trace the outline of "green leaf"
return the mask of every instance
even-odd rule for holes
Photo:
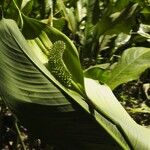
[[[97,82],[97,81],[87,78],[85,80],[85,85],[86,93],[88,97],[91,101],[95,107],[95,108],[98,112],[102,114],[106,117],[110,119],[116,126],[120,132],[124,135],[124,137],[130,146],[134,149],[141,150],[139,149],[145,150],[150,149],[150,145],[149,141],[150,135],[150,129],[146,129],[146,128],[139,125],[135,122],[134,121],[125,110],[116,98],[109,87],[106,85],[102,85]],[[112,131],[112,136],[114,136],[118,142],[121,142],[119,138],[118,140],[118,134]]]
[[[76,28],[77,24],[76,26],[76,20],[74,14],[74,10],[70,8],[71,9],[67,9],[64,4],[63,0],[58,0],[57,3],[60,10],[62,10],[64,16],[68,23],[69,29],[75,34],[76,30],[77,26]]]
[[[84,71],[84,77],[90,78],[95,80],[99,80],[97,81],[101,82],[105,81],[106,67],[107,69],[110,64],[108,63],[105,64],[96,65],[91,67],[90,67]]]
[[[53,27],[59,30],[59,31],[63,31],[64,27],[66,23],[65,19],[63,18],[56,19],[58,18],[53,18]]]
[[[121,1],[117,0],[115,4],[115,9],[117,10],[121,10],[126,7],[129,3],[131,1],[127,0],[123,0]]]
[[[150,31],[150,25],[142,24],[140,24],[140,27],[138,33],[139,34],[144,37],[148,39],[150,39],[150,33],[149,35]]]
[[[127,33],[127,35],[135,24],[135,16],[138,6],[138,4],[136,3],[134,4],[127,4],[129,5],[122,10],[118,12],[111,12],[111,13],[109,12],[110,10],[106,13],[105,12],[105,16],[104,14],[102,18],[97,24],[95,30],[95,34],[99,36],[99,35],[106,34],[117,34],[121,32]],[[123,18],[125,19],[122,19]]]
[[[11,94],[18,99],[29,102],[34,102],[34,98],[36,101],[36,103],[43,104],[50,104],[52,100],[53,102],[52,103],[56,102],[56,106],[57,104],[57,100],[49,98],[48,97],[49,93],[48,95],[42,91],[47,88],[52,89],[49,91],[45,90],[48,92],[51,92],[57,95],[58,90],[51,84],[47,84],[48,80],[47,79],[42,77],[42,74],[38,71],[37,67],[35,67],[31,64],[35,61],[34,60],[39,64],[38,59],[32,58],[35,54],[29,49],[32,49],[28,46],[27,42],[22,35],[19,30],[17,26],[13,20],[9,20],[3,19],[1,20],[0,31],[1,37],[3,37],[4,38],[0,40],[1,44],[1,66],[2,74],[1,83],[3,79],[6,82],[3,82],[4,86],[8,88],[8,94],[10,89],[10,94]],[[42,101],[40,100],[42,97],[38,99],[37,95],[35,95],[39,92],[45,94],[45,102],[44,99]],[[31,83],[36,85],[38,86],[33,87],[33,86],[29,84],[29,85],[26,83]],[[65,103],[66,103],[64,98],[64,102],[62,97],[62,103]],[[21,94],[24,90],[24,92],[25,93],[26,90],[26,94]],[[40,89],[41,84],[42,85],[44,86]],[[26,95],[27,94],[29,94],[27,99]],[[10,26],[12,26],[11,30],[10,31]],[[6,67],[6,70],[3,69]],[[8,81],[6,80],[8,77]],[[11,81],[10,83],[8,82]]]
[[[116,66],[110,71],[110,74],[105,82],[105,83],[113,89],[119,85],[126,82],[138,79],[140,75],[143,71],[149,67],[150,67],[150,48],[138,47],[132,47],[134,48],[130,48],[126,50],[125,50],[120,60]]]
[[[40,60],[37,56],[35,52],[28,44],[19,30],[16,24],[13,20],[5,19],[0,20],[0,68],[1,72],[0,77],[0,91],[3,99],[27,128],[35,134],[45,139],[45,141],[52,143],[64,145],[71,145],[77,149],[85,149],[90,150],[96,147],[95,149],[99,149],[102,147],[115,150],[118,149],[118,145],[116,145],[113,139],[107,134],[103,128],[96,123],[94,119],[87,114],[87,112],[90,113],[88,104],[86,103],[86,99],[84,98],[76,92],[67,89],[61,84],[57,81]],[[97,120],[99,120],[99,124],[107,127],[108,122],[104,117],[99,114],[96,115]],[[112,125],[109,129],[109,131],[116,130],[116,127]],[[118,131],[118,133],[121,138],[121,135]],[[124,144],[126,143],[124,140]],[[57,31],[56,34],[57,37]]]
[[[23,1],[21,8],[21,10],[25,15],[29,15],[32,10],[33,4],[34,4],[33,0],[28,0],[30,1]]]
[[[68,92],[50,73],[46,68],[39,60],[29,46],[19,30],[16,24],[13,20],[8,20],[4,19],[0,21],[0,68],[1,72],[0,77],[0,88],[1,94],[3,98],[10,108],[14,111],[17,116],[29,129],[34,131],[47,140],[51,141],[51,137],[55,141],[59,142],[64,138],[57,133],[57,131],[65,132],[64,139],[67,135],[67,132],[70,132],[67,123],[61,119],[65,119],[68,123],[73,124],[73,119],[76,115],[75,110],[71,104],[62,94],[59,89],[61,89]],[[38,123],[42,121],[43,127]],[[81,100],[82,100],[80,96],[76,95]]]

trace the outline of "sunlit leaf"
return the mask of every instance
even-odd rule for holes
[[[146,128],[141,126],[134,122],[134,121],[125,110],[113,94],[110,88],[106,85],[102,85],[97,82],[97,81],[87,78],[85,80],[85,87],[87,95],[97,110],[109,118],[117,127],[124,135],[126,139],[126,141],[128,141],[130,146],[134,149],[141,150],[139,149],[146,150],[150,148],[149,138],[150,136],[150,129],[146,129]],[[92,89],[91,87],[92,85]]]
[[[126,50],[125,50],[120,60],[116,66],[111,70],[111,72],[109,76],[105,82],[106,83],[113,89],[119,85],[126,82],[138,79],[142,72],[149,67],[150,67],[150,48],[138,47],[132,47],[134,48],[130,48]]]
[[[150,41],[150,25],[142,24],[140,24],[140,27],[138,33],[139,34],[144,37],[148,39],[149,39],[149,43]]]

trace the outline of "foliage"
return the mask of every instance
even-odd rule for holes
[[[76,106],[76,108],[74,105],[80,104],[86,111],[90,113],[87,103],[85,102],[87,98],[74,91],[70,90],[59,82],[58,81],[45,66],[41,63],[40,58],[36,57],[34,51],[28,46],[27,42],[22,35],[14,21],[6,19],[2,19],[0,23],[0,33],[3,40],[1,39],[1,65],[2,74],[1,75],[1,91],[2,97],[8,104],[10,108],[14,110],[20,120],[30,129],[34,130],[38,133],[45,139],[52,140],[53,136],[55,135],[54,141],[58,143],[61,142],[65,143],[70,137],[77,141],[80,141],[80,138],[75,138],[77,133],[82,129],[87,130],[89,128],[94,129],[95,122],[90,122],[87,115]],[[51,124],[46,124],[42,127],[43,131],[40,131],[41,126],[36,124],[41,121],[45,121]],[[111,129],[112,128],[121,136],[116,128],[111,125],[107,127],[108,132],[112,132]],[[82,117],[83,119],[80,123],[80,127],[77,128],[74,122],[74,118],[78,122]],[[85,132],[84,137],[82,134],[81,138],[87,140],[87,135],[92,133]],[[64,135],[68,133],[72,132],[72,128],[74,129],[74,134]],[[59,134],[57,130],[65,133],[63,136]],[[128,147],[123,139],[121,139],[122,145],[126,145]],[[29,115],[28,113],[35,114],[39,113],[40,116],[33,115]],[[100,121],[103,117],[99,114],[98,117]],[[71,129],[69,128],[70,123],[72,125]],[[61,93],[65,93],[65,98]],[[66,121],[69,125],[65,126]],[[106,121],[104,120],[103,124],[106,124]],[[73,105],[69,102],[76,103]],[[66,119],[65,123],[62,119]],[[49,129],[53,131],[49,133]],[[17,59],[19,61],[13,61]]]
[[[98,79],[101,81],[102,81],[107,84],[113,89],[122,83],[126,83],[126,82],[138,79],[142,72],[149,67],[150,67],[150,60],[149,62],[150,54],[150,50],[149,48],[139,47],[133,47],[126,50],[125,51],[122,56],[120,60],[110,71],[106,70],[107,71],[101,71],[102,69],[97,66],[96,68],[97,68],[96,72],[100,71],[102,72],[98,74],[100,75],[93,75],[93,73],[91,74],[90,72],[95,70],[94,66],[93,68],[89,70],[89,68],[86,73],[84,74],[86,74],[92,78],[96,76],[97,76],[96,79]],[[92,75],[89,75],[90,74]]]
[[[4,0],[0,2],[2,9],[2,18],[0,22],[0,67],[1,71],[0,78],[0,84],[2,98],[24,124],[34,133],[34,132],[49,142],[52,140],[58,144],[67,144],[70,139],[77,142],[70,142],[70,144],[80,143],[78,149],[98,149],[107,146],[109,142],[111,148],[116,149],[120,145],[124,149],[148,149],[150,146],[148,141],[150,134],[150,130],[136,124],[133,120],[120,104],[111,91],[116,88],[121,84],[126,83],[130,81],[139,79],[141,74],[150,67],[150,50],[149,46],[150,38],[149,32],[150,27],[149,22],[150,13],[149,9],[150,5],[149,1],[134,0],[134,1],[127,0],[119,1],[109,0],[105,1],[101,0],[70,0],[41,1],[35,0]],[[39,124],[37,123],[42,121],[43,122],[47,121],[49,123],[42,125],[42,132]],[[105,140],[102,144],[98,139],[104,134]],[[60,136],[58,132],[65,133]],[[79,133],[83,130],[83,136]],[[80,125],[76,125],[75,120]],[[104,131],[101,135],[99,131]],[[114,139],[118,144],[114,144]],[[94,137],[88,139],[92,135]],[[79,134],[78,138],[75,136]]]

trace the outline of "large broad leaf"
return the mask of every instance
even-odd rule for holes
[[[150,129],[146,129],[146,127],[143,127],[134,122],[133,120],[121,105],[117,99],[116,99],[111,90],[107,85],[101,85],[96,81],[92,79],[86,78],[85,81],[85,87],[87,95],[95,107],[95,109],[99,112],[100,112],[112,121],[122,132],[125,135],[126,139],[129,143],[133,149],[138,150],[146,150],[150,149],[150,141],[149,143],[150,135]]]
[[[113,89],[119,85],[126,82],[138,79],[140,75],[143,71],[149,67],[150,67],[150,48],[138,47],[134,47],[126,50],[125,51],[122,56],[120,60],[116,66],[111,70],[110,74],[105,82],[108,85]]]
[[[107,130],[117,141],[123,148],[129,149],[128,145],[119,131],[112,123],[103,116],[101,114],[97,113],[95,117],[99,125],[98,125],[93,117],[87,114],[86,112],[90,113],[88,105],[85,101],[87,100],[77,93],[67,89],[57,81],[47,68],[46,68],[28,45],[27,41],[25,40],[14,21],[5,19],[0,20],[0,68],[1,72],[0,77],[0,89],[2,97],[8,105],[14,112],[21,121],[33,132],[43,137],[47,141],[61,145],[65,145],[66,147],[70,145],[74,145],[74,149],[85,149],[90,150],[103,148],[101,149],[118,149],[118,147],[112,138],[107,134],[103,128]]]

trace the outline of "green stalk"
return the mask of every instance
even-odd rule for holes
[[[18,11],[20,20],[20,27],[22,30],[23,26],[23,20],[21,12],[15,1],[16,0],[12,0],[15,6]]]
[[[50,49],[51,49],[53,44],[50,40],[46,33],[45,33],[43,30],[39,36],[39,38],[45,47],[45,48],[49,50]]]
[[[47,56],[49,55],[49,50],[46,48],[45,47],[39,38],[35,38],[37,39],[34,39],[37,44],[44,54]]]
[[[18,126],[17,121],[15,121],[15,127],[19,137],[22,147],[23,150],[26,150],[26,147],[22,139],[21,134],[21,133]]]
[[[50,8],[51,10],[49,20],[50,18],[50,26],[53,27],[53,1],[51,0],[50,3]]]

